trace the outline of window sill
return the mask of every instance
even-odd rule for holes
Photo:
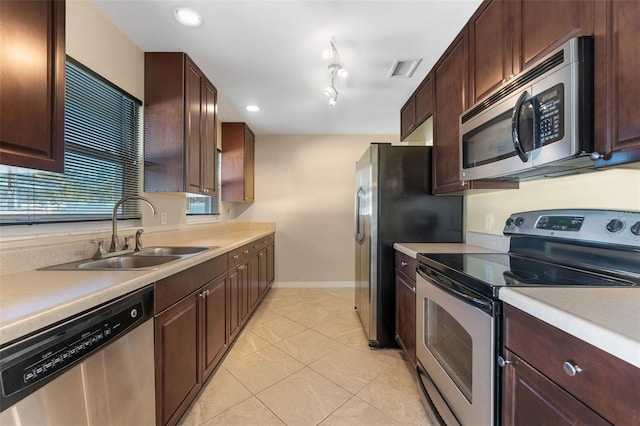
[[[186,225],[194,224],[217,223],[221,222],[221,215],[196,215],[190,216],[186,215]]]

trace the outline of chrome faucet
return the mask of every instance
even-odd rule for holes
[[[115,204],[112,215],[112,238],[109,250],[109,252],[117,252],[120,246],[117,231],[117,211],[121,204],[125,203],[124,202],[137,199],[145,202],[151,207],[154,217],[157,216],[156,209],[150,200],[144,197],[140,196],[126,196],[121,199]]]

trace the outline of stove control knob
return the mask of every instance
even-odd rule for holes
[[[612,219],[606,226],[607,231],[614,233],[618,232],[622,230],[624,226],[624,222],[618,219]]]
[[[515,225],[519,227],[520,226],[525,222],[525,219],[522,217],[517,217],[515,220]]]
[[[513,218],[509,217],[506,221],[505,224],[506,226],[510,226],[512,225],[514,221]]]
[[[636,236],[640,236],[640,221],[638,221],[632,226],[630,230],[632,234]]]

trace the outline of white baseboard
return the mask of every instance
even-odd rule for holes
[[[274,282],[272,286],[274,288],[355,288],[355,282],[348,281],[344,282],[336,281],[332,281],[330,282]]]

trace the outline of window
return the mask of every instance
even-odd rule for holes
[[[218,184],[216,197],[205,196],[187,193],[186,196],[186,214],[189,216],[204,215],[219,215],[220,189],[220,185]],[[219,150],[216,150],[216,157],[217,183],[221,182],[221,161],[220,163],[221,154]]]
[[[3,166],[0,170],[0,224],[32,224],[50,222],[69,222],[111,219],[112,209],[116,202],[124,196],[137,195],[141,193],[142,152],[141,102],[95,74],[71,58],[67,57],[66,67],[65,144],[65,173],[61,174]],[[118,214],[118,219],[133,219],[141,217],[138,203],[124,203]]]

